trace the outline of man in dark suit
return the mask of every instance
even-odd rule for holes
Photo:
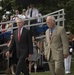
[[[18,60],[19,58],[16,69],[16,74],[14,75],[20,75],[21,71],[22,73],[23,71],[24,75],[29,75],[29,74],[25,60],[28,56],[30,58],[32,55],[33,51],[32,38],[30,31],[23,27],[24,25],[24,21],[20,18],[18,18],[16,22],[17,24],[18,29],[15,30],[13,34],[13,36],[9,49],[10,50],[6,52],[6,56],[10,56],[8,55],[13,52],[13,51],[16,46],[16,53]]]

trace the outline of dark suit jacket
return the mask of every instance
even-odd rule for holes
[[[14,32],[11,44],[9,48],[9,51],[12,52],[16,46],[16,50],[17,58],[21,58],[19,57],[24,58],[25,58],[29,55],[27,54],[32,54],[33,53],[33,49],[32,38],[30,31],[25,28],[23,28],[21,35],[20,42],[18,42],[18,29],[14,31]]]

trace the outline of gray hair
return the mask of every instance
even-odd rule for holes
[[[49,16],[46,18],[53,20],[55,23],[55,17],[53,16]]]
[[[24,21],[24,19],[18,17],[16,21],[20,19],[20,21],[21,19],[23,23]]]
[[[52,20],[55,21],[55,17],[53,16],[52,15]]]

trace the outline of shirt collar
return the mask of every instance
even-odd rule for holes
[[[20,30],[20,34],[22,34],[22,32],[24,25]]]
[[[53,25],[55,26],[51,29],[50,30],[50,31],[52,34],[56,25]]]

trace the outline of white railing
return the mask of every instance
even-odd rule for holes
[[[60,25],[64,27],[65,16],[64,18],[65,15],[64,10],[65,9],[60,9],[62,10],[58,10],[54,12],[50,13],[40,17],[27,19],[25,19],[23,20],[28,22],[27,26],[26,24],[25,27],[38,26],[39,25],[46,24],[46,21],[45,20],[47,16],[51,15],[55,17],[56,23],[58,25]],[[42,22],[40,23],[30,24],[31,20],[38,19],[38,18],[42,19]],[[12,26],[14,22],[15,24],[15,21],[8,21],[6,22],[1,22],[0,25],[10,23],[12,23]],[[11,27],[13,28],[4,29],[8,31],[9,31],[13,29],[16,29],[18,27]],[[45,37],[45,35],[41,35],[41,36],[36,37],[36,39],[40,39]],[[2,30],[0,26],[0,28],[0,33]],[[0,44],[0,47],[4,45],[6,44],[2,44],[1,46]]]
[[[28,22],[27,26],[26,24],[25,27],[38,26],[39,25],[46,24],[46,20],[45,22],[46,17],[51,15],[55,17],[56,23],[58,25],[60,25],[64,27],[65,16],[64,18],[65,15],[64,10],[65,9],[62,9],[55,11],[51,13],[44,15],[40,17],[27,19],[25,19],[23,20]],[[42,19],[42,22],[40,23],[30,24],[31,20],[38,19],[38,18]],[[15,21],[8,21],[6,22],[1,22],[0,25],[10,23],[12,23],[12,26],[14,22],[15,24]],[[18,27],[15,27],[6,29],[5,30],[9,31],[13,29],[16,29]],[[45,37],[45,35],[41,35],[41,36],[36,37],[37,39]],[[0,28],[0,33],[2,30],[0,26]],[[2,45],[1,44],[1,46],[2,46]]]
[[[60,9],[62,10],[58,10],[54,12],[50,13],[40,17],[27,19],[24,19],[24,21],[28,21],[28,24],[24,26],[30,27],[31,26],[36,26],[40,24],[44,24],[45,22],[46,17],[50,15],[54,16],[56,19],[57,26],[58,24],[59,26],[61,21],[63,23],[60,25],[64,26],[64,20],[65,22],[64,14],[65,16],[64,9]],[[41,23],[30,24],[30,21],[35,19],[39,19],[37,18],[41,18],[43,22]],[[1,22],[0,25],[10,23],[14,23],[16,21],[9,21],[5,22]],[[15,27],[11,29],[17,28]],[[0,29],[0,31],[1,31],[1,30]]]

